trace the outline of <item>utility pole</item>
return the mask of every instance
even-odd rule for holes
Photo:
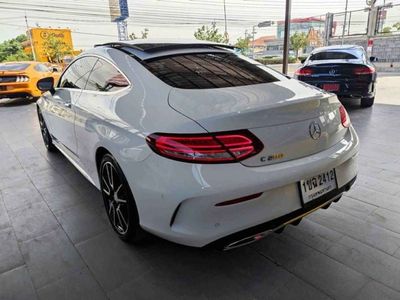
[[[121,20],[117,22],[118,38],[119,41],[124,41],[128,40],[128,36],[127,23],[126,18],[125,20]]]
[[[226,0],[223,0],[224,12],[224,20],[225,32],[224,34],[227,41],[228,41],[228,36],[227,21],[226,6]]]
[[[256,31],[255,30],[256,26],[254,25],[252,28],[252,57],[254,60],[255,56],[255,52],[254,49],[255,51],[254,46],[255,46],[254,44]]]
[[[346,0],[345,11],[344,21],[342,35],[342,46],[344,43],[344,38],[346,25],[347,19],[348,2],[348,1],[349,0]]]
[[[333,18],[333,14],[331,13],[327,13],[325,19],[325,27],[324,34],[325,32],[324,41],[324,46],[328,46],[329,44],[329,39],[331,38],[332,34]]]
[[[289,51],[290,28],[291,10],[291,0],[286,0],[285,17],[285,21],[284,40],[284,47],[283,60],[282,73],[287,74],[288,69]]]
[[[26,11],[25,12],[25,20],[27,31],[27,35],[30,41],[32,54],[33,56],[33,60],[36,61],[36,56],[33,42],[31,34],[29,27],[27,18]]]
[[[368,7],[369,11],[368,20],[368,25],[366,39],[367,39],[366,44],[367,57],[371,57],[372,55],[373,45],[373,41],[372,37],[376,34],[377,28],[377,24],[378,14],[380,11],[379,7],[375,7],[376,0],[367,0],[366,3]]]

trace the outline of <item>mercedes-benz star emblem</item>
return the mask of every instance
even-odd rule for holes
[[[330,75],[335,75],[336,74],[336,70],[335,69],[331,69],[329,72]]]
[[[309,128],[309,132],[312,139],[316,140],[320,138],[321,134],[321,129],[320,125],[316,122],[311,122]]]

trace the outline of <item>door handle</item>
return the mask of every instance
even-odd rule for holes
[[[68,108],[71,108],[71,103],[69,102],[64,102],[64,106]]]

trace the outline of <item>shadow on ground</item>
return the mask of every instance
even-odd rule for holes
[[[400,136],[397,131],[400,126],[400,106],[378,104],[364,110],[354,103],[346,103],[353,124],[360,136],[359,175],[353,188],[327,210],[317,211],[305,219],[296,227],[288,226],[282,234],[272,234],[260,242],[228,252],[206,249],[197,249],[178,245],[151,236],[145,243],[135,246],[122,242],[110,228],[99,192],[60,154],[47,154],[40,135],[34,103],[20,102],[14,107],[0,107],[0,248],[0,298],[11,299],[17,295],[23,299],[262,299],[400,299]]]
[[[23,106],[28,105],[35,101],[32,100],[23,98],[17,98],[15,99],[0,99],[0,107],[6,107]]]

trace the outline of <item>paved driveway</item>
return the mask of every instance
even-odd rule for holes
[[[149,239],[146,244],[136,247],[122,243],[110,229],[103,210],[100,195],[60,154],[47,154],[42,144],[34,104],[21,100],[0,105],[0,299],[175,299],[179,298],[224,299],[400,299],[400,106],[379,104],[370,109],[361,109],[351,104],[347,104],[353,122],[361,138],[360,173],[354,188],[338,203],[334,204],[327,210],[318,211],[306,219],[297,227],[290,226],[281,234],[272,235],[258,243],[229,252],[194,249],[176,245],[156,238]],[[398,93],[391,96],[399,98]]]

